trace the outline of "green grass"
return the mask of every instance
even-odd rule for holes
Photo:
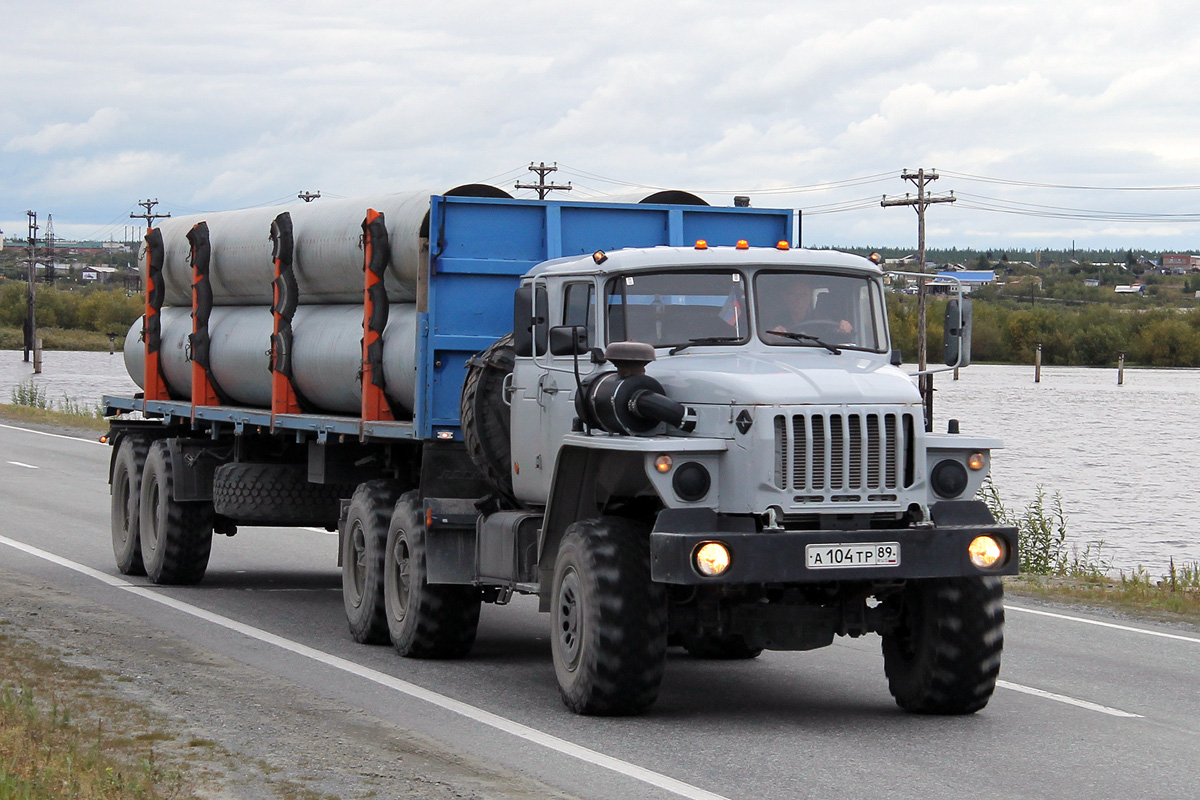
[[[101,332],[72,329],[48,328],[38,327],[38,336],[43,340],[43,350],[98,351],[106,352],[110,350],[110,342],[108,336]],[[0,326],[0,350],[22,350],[24,345],[23,333],[20,328]],[[121,349],[124,341],[124,330],[116,340],[116,348]]]
[[[56,402],[51,401],[44,390],[30,379],[15,386],[10,393],[10,405],[0,404],[0,418],[22,421],[61,425],[102,431],[108,429],[108,421],[104,418],[99,402],[89,405],[66,395]]]
[[[0,682],[0,798],[7,800],[44,800],[69,797],[84,800],[148,800],[192,796],[184,790],[183,776],[159,758],[153,747],[162,737],[155,731],[131,737],[114,735],[114,730],[138,725],[139,710],[101,692],[81,689],[101,683],[102,677],[94,671],[66,666],[33,645],[10,636],[0,635],[0,674],[10,677]]]

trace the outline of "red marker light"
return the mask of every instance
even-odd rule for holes
[[[707,241],[703,239],[698,239],[695,244],[695,249],[700,250],[704,250],[708,249],[708,245]]]
[[[785,251],[790,250],[790,243],[784,240],[780,240],[776,245],[777,250]]]
[[[743,250],[749,249],[749,245],[747,240],[742,239],[737,241],[736,245],[736,249]]]

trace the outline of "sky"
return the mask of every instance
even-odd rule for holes
[[[225,0],[140,6],[113,2],[0,0],[0,227],[9,239],[25,237],[30,209],[61,238],[124,239],[133,229],[139,200],[158,199],[156,211],[183,214],[292,202],[301,190],[345,198],[485,181],[507,189],[532,179],[531,161],[559,165],[551,179],[574,188],[556,197],[583,200],[649,187],[690,190],[719,206],[747,194],[754,206],[802,209],[802,245],[916,247],[918,218],[912,207],[881,207],[880,199],[917,191],[901,174],[923,168],[939,174],[929,190],[956,200],[928,207],[927,246],[1014,249],[1095,248],[1200,251],[1200,18],[1187,2],[1088,0],[965,2],[625,0],[567,3],[561,0],[334,2]]]

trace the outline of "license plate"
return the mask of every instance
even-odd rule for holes
[[[811,569],[879,567],[896,567],[900,565],[900,545],[896,542],[842,543],[810,544],[805,547],[807,567]]]

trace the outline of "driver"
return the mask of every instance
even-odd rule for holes
[[[821,321],[835,326],[839,333],[852,333],[853,325],[833,308],[834,300],[830,291],[823,292],[814,299],[814,289],[810,277],[795,275],[779,275],[775,280],[759,287],[760,310],[760,328],[764,330],[804,332],[804,321]]]

